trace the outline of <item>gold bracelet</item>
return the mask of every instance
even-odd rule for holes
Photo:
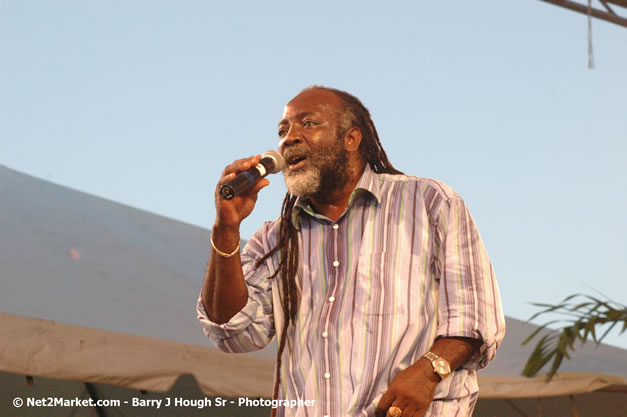
[[[236,248],[230,253],[226,253],[219,250],[215,245],[212,234],[211,233],[210,238],[211,244],[216,253],[225,258],[230,258],[234,256],[240,249],[241,240],[239,240]]]

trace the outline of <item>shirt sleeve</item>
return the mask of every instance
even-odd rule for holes
[[[478,369],[485,367],[495,357],[495,353],[505,334],[505,320],[502,308],[500,295],[492,265],[475,224],[463,200],[455,194],[442,205],[436,229],[438,245],[438,263],[440,268],[439,319],[437,337],[466,337],[478,339],[483,341],[479,351],[470,358],[461,368]]]
[[[212,342],[222,351],[232,353],[248,352],[262,349],[270,343],[274,337],[275,333],[274,319],[272,301],[272,285],[274,280],[268,278],[272,274],[266,261],[255,268],[255,263],[265,253],[263,232],[267,225],[265,225],[247,243],[242,251],[241,258],[243,271],[248,290],[248,300],[244,308],[233,316],[227,323],[221,324],[214,323],[209,319],[204,307],[200,295],[197,302],[197,308],[198,318],[202,325],[205,333]]]

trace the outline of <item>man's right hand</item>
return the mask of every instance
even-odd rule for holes
[[[202,293],[202,301],[210,320],[219,324],[224,324],[246,305],[248,297],[248,290],[244,279],[239,252],[226,257],[213,250],[206,270]],[[212,232],[213,243],[221,252],[229,254],[240,245],[239,227],[241,222],[253,211],[260,189],[270,184],[268,180],[263,178],[250,189],[230,200],[222,199],[219,192],[220,187],[227,182],[235,178],[238,173],[249,169],[259,163],[261,156],[257,155],[252,157],[238,160],[226,167],[215,191],[216,217]]]
[[[225,228],[229,229],[238,228],[241,222],[248,217],[254,208],[260,190],[271,183],[265,178],[263,178],[255,184],[252,188],[230,200],[226,200],[221,197],[219,191],[222,185],[235,178],[238,173],[245,171],[257,165],[261,159],[261,155],[256,155],[251,157],[237,160],[225,168],[219,181],[215,192],[216,218],[214,228]]]

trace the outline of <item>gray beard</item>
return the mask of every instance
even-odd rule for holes
[[[289,192],[293,195],[300,197],[308,197],[314,194],[320,190],[321,180],[321,176],[320,169],[316,167],[313,167],[308,169],[284,174],[284,180]]]
[[[315,156],[308,154],[310,162],[310,167],[292,172],[287,169],[284,170],[284,180],[289,192],[294,195],[303,198],[312,198],[324,200],[327,194],[338,190],[345,186],[349,180],[348,165],[348,158],[341,144],[343,142],[338,142],[337,146],[330,147],[327,152],[321,151]]]

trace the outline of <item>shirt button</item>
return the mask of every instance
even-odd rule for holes
[[[332,296],[328,298],[329,302],[332,302],[336,299],[334,298],[336,297]]]
[[[324,374],[324,377],[327,379],[329,379],[331,375],[330,376],[330,372],[329,374],[328,372]]]
[[[340,266],[339,265],[339,260],[338,262],[337,260],[333,262],[333,266],[336,267]]]
[[[325,338],[328,336],[328,332],[326,331],[325,330],[322,334],[322,337]]]
[[[334,230],[336,230],[340,227],[339,226],[338,224],[333,224],[333,226],[332,226]]]

